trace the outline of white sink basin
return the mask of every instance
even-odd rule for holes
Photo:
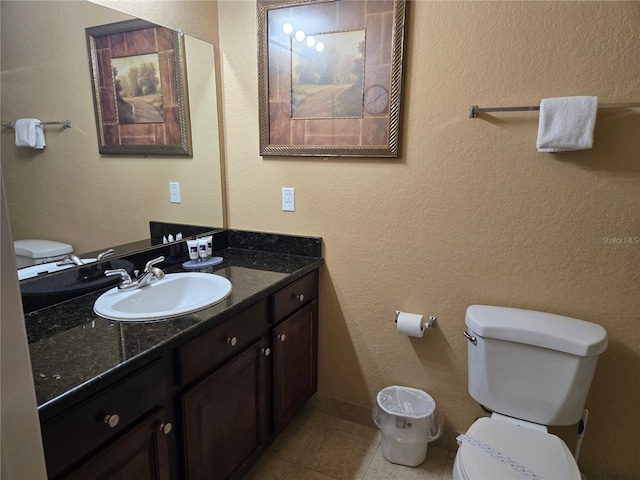
[[[150,285],[139,289],[127,290],[120,290],[116,287],[109,290],[99,297],[94,304],[95,313],[107,319],[123,321],[149,321],[169,318],[193,312],[205,308],[221,301],[231,293],[232,287],[231,282],[225,278],[218,275],[198,272],[166,274],[164,278],[156,281]]]
[[[18,269],[18,276],[19,280],[23,280],[47,273],[52,273],[73,267],[77,266],[74,263],[58,266],[56,262],[50,262],[48,263],[44,263]],[[83,258],[82,260],[85,264],[89,264],[95,262],[97,258]]]

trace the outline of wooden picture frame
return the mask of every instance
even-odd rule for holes
[[[158,154],[191,155],[192,149],[185,62],[184,39],[181,33],[138,19],[86,28],[86,32],[99,148],[100,154]]]
[[[403,49],[406,0],[258,0],[259,123],[260,124],[260,155],[303,156],[397,157],[399,153]]]

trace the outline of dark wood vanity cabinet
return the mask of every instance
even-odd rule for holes
[[[270,354],[266,301],[262,300],[179,348],[181,382],[185,387],[181,396],[186,477],[192,480],[223,480],[240,477],[262,452],[268,443],[270,399]]]
[[[187,478],[191,480],[223,480],[241,478],[264,450],[275,434],[279,433],[317,389],[317,270],[272,295],[269,300],[271,308],[267,317],[266,302],[259,302],[180,348],[181,377],[183,384],[189,384],[207,372],[211,373],[186,390],[182,397],[182,413],[184,424],[184,452]],[[230,352],[242,352],[233,356]]]
[[[317,292],[318,286],[317,271],[314,271],[273,295],[273,318],[276,323],[272,333],[273,345],[274,379],[274,430],[277,435],[317,390],[317,366],[318,320]]]
[[[184,443],[187,477],[191,480],[223,480],[241,477],[262,453],[267,444],[269,431],[268,412],[268,369],[267,364],[268,342],[264,339],[251,346],[227,364],[186,392],[183,397]]]
[[[162,357],[43,424],[42,429],[49,478],[56,480],[104,479],[195,480],[234,480],[242,478],[275,437],[315,392],[317,387],[318,297],[318,271],[315,270],[172,350],[165,352]]]

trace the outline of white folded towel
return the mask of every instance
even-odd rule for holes
[[[41,121],[37,119],[26,118],[17,120],[14,127],[15,131],[15,144],[19,147],[29,147],[37,149],[44,149],[46,145],[45,140],[43,127]]]
[[[540,111],[537,141],[537,148],[539,152],[557,152],[583,150],[592,148],[598,101],[596,96],[575,96],[573,97],[564,97],[543,99],[540,105]]]

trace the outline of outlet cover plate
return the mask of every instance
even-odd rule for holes
[[[180,183],[178,182],[170,182],[170,199],[171,203],[181,203],[180,192]]]
[[[295,211],[295,188],[282,188],[282,211]]]

